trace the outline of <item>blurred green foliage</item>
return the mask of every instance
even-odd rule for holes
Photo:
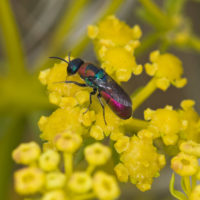
[[[1,96],[0,101],[0,186],[0,193],[1,199],[9,199],[9,192],[12,181],[12,175],[13,163],[11,159],[11,152],[22,139],[27,131],[27,127],[28,121],[31,117],[33,112],[41,112],[50,110],[54,107],[49,104],[47,97],[41,85],[37,79],[38,73],[41,69],[48,68],[51,64],[47,57],[54,55],[61,56],[66,54],[63,50],[62,46],[69,36],[70,30],[81,18],[80,13],[92,2],[89,0],[78,0],[70,1],[65,12],[59,20],[52,34],[48,47],[44,50],[36,61],[32,72],[28,69],[27,56],[24,51],[24,47],[12,8],[9,0],[1,0],[0,5],[0,26],[4,57],[1,62],[0,75],[0,92]],[[142,41],[143,45],[137,50],[136,54],[141,54],[152,46],[156,44],[160,47],[162,51],[166,51],[170,47],[174,47],[184,49],[192,49],[200,53],[200,38],[196,36],[192,29],[190,21],[184,14],[183,10],[188,0],[165,0],[162,8],[160,7],[151,0],[139,0],[141,6],[136,9],[138,16],[151,27],[151,32],[147,34]],[[110,14],[115,14],[127,0],[110,0],[105,7],[101,15],[97,21]],[[80,55],[88,44],[89,40],[86,35],[86,30],[85,34],[71,50],[74,56]]]

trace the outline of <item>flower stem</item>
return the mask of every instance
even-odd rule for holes
[[[4,47],[6,51],[8,64],[9,68],[9,74],[14,77],[19,76],[20,76],[26,72],[25,67],[24,58],[24,54],[23,49],[21,44],[22,44],[19,33],[18,28],[13,15],[10,4],[8,0],[1,0],[0,11],[0,27],[2,32]]]
[[[153,78],[148,82],[148,84],[142,88],[139,92],[134,95],[131,95],[132,103],[132,105],[133,113],[138,107],[139,106],[155,91],[157,87],[156,86],[156,80],[157,79]]]
[[[130,132],[136,132],[147,127],[148,124],[149,123],[143,120],[132,118],[129,119],[124,121],[123,126],[124,129],[125,127],[125,131]]]
[[[92,192],[90,193],[89,193],[78,196],[75,197],[75,200],[83,200],[94,199],[96,195],[94,195],[96,194]]]
[[[170,25],[169,21],[170,22],[169,18],[167,18],[167,17],[163,11],[151,0],[139,0],[140,2],[149,13],[157,19],[158,19],[157,23],[158,23],[164,27],[168,26]],[[161,22],[163,23],[160,23]]]
[[[188,176],[184,176],[183,179],[184,184],[186,191],[184,192],[188,195],[186,196],[190,196],[191,190],[190,177]]]
[[[72,154],[68,153],[64,153],[64,164],[65,172],[67,179],[69,179],[72,173],[73,169],[73,158]]]
[[[95,166],[93,165],[89,165],[86,171],[87,171],[88,174],[92,174],[93,170],[94,172]]]
[[[81,54],[82,50],[83,51],[90,41],[87,35],[85,30],[85,35],[75,44],[73,49],[71,49],[73,56],[77,56]],[[113,14],[120,8],[120,5],[125,1],[123,0],[112,0],[108,7],[103,11],[102,16],[94,23],[96,23],[100,20],[108,15]],[[52,63],[48,60],[47,62],[46,58],[50,55],[50,50],[48,52],[39,59],[38,63],[36,63],[35,68],[37,67],[36,72],[34,73],[38,74],[39,71],[48,67]],[[50,45],[53,49],[55,53],[60,47],[62,43],[66,38],[67,33],[63,34],[65,36],[62,42],[60,42],[56,44],[57,48],[55,48],[55,46],[51,44],[52,45]],[[59,35],[55,34],[60,32],[61,31],[56,31],[54,36],[52,37],[55,38]],[[64,18],[68,18],[66,16],[60,21],[64,21]],[[69,26],[68,25],[65,20],[65,26]],[[54,40],[52,39],[52,43],[55,43]],[[73,26],[72,21],[70,21],[70,22]],[[53,54],[53,52],[52,50],[51,54]],[[66,53],[63,54],[66,56]],[[83,8],[82,6],[81,9]],[[63,24],[62,26],[64,26]],[[80,10],[79,11],[80,13]]]

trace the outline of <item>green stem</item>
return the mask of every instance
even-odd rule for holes
[[[47,54],[52,54],[58,50],[62,45],[65,39],[68,35],[72,27],[73,25],[74,27],[75,22],[77,19],[77,17],[81,12],[89,0],[73,0],[69,6],[68,5],[67,10],[61,20],[52,37],[52,40],[49,47]]]
[[[91,192],[92,193],[88,193],[78,196],[75,197],[74,200],[83,200],[94,199],[96,197],[95,193]]]
[[[167,12],[168,15],[171,16],[177,15],[181,13],[183,9],[185,4],[187,1],[188,0],[167,0],[166,2],[165,0],[165,5]]]
[[[130,132],[130,131],[132,132],[136,132],[147,127],[148,126],[148,122],[147,122],[143,120],[132,118],[129,119],[124,121],[123,126],[124,129],[125,127],[125,131]]]
[[[22,114],[16,113],[10,116],[6,116],[4,115],[0,120],[0,133],[1,131],[0,138],[0,159],[1,157],[0,166],[0,189],[1,199],[5,199],[8,200],[10,195],[10,189],[12,185],[12,177],[13,171],[12,173],[14,161],[12,161],[11,154],[14,148],[18,145],[22,138],[24,134],[24,126],[26,122],[24,117]]]
[[[72,154],[68,153],[64,153],[64,164],[65,172],[67,179],[69,179],[72,173],[73,169],[73,158]]]
[[[21,44],[22,44],[19,33],[17,25],[15,21],[14,16],[11,9],[10,4],[8,0],[1,0],[0,11],[0,26],[3,38],[4,47],[6,51],[8,64],[9,68],[9,74],[14,77],[19,76],[20,76],[26,72],[24,60],[24,54],[23,49]]]
[[[169,24],[169,19],[167,17],[161,10],[153,1],[149,0],[139,0],[142,5],[143,5],[145,9],[149,11],[152,15],[160,21],[163,21],[161,22],[165,23],[165,25]]]
[[[73,56],[77,56],[81,54],[81,53],[86,47],[90,41],[90,40],[87,36],[85,31],[85,34],[77,43],[71,51],[72,51]],[[112,0],[110,4],[105,10],[100,18],[96,22],[100,20],[108,15],[113,14],[118,10],[120,6],[124,1],[125,0]],[[50,55],[47,56],[43,56],[44,59],[39,60],[39,64],[36,65],[37,69],[36,70],[36,74],[43,69],[44,69],[50,66],[51,62],[48,60],[45,59]],[[54,52],[58,51],[55,49],[53,45],[49,45],[52,46],[54,48]],[[57,43],[58,48],[60,47]],[[66,56],[66,53],[63,54]],[[68,26],[67,24],[64,26]],[[47,53],[44,54],[47,55]],[[39,67],[39,68],[37,67],[38,65]],[[65,38],[66,40],[66,35]],[[62,19],[61,21],[63,21]]]
[[[156,78],[152,78],[148,83],[146,86],[145,86],[138,92],[134,95],[131,96],[132,102],[132,106],[133,112],[149,97],[156,89],[157,88],[156,85]]]
[[[197,180],[195,175],[193,175],[192,178],[192,191],[194,189],[197,183]]]
[[[184,176],[183,178],[182,176],[184,184],[186,192],[185,190],[185,192],[189,198],[191,191],[191,185],[190,180],[190,176]]]
[[[150,47],[152,47],[159,39],[161,35],[161,33],[159,32],[154,32],[152,33],[151,33],[144,37],[141,42],[142,45],[137,48],[135,54],[137,56],[143,54],[145,51],[150,49]]]
[[[93,170],[94,172],[95,166],[96,165],[89,165],[86,171],[88,174],[92,174]]]

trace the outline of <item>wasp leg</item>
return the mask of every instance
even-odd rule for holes
[[[101,99],[101,94],[99,92],[97,96],[100,103],[102,107],[103,111],[103,116],[105,124],[106,126],[107,124],[105,117],[105,110],[104,105]]]
[[[57,83],[72,83],[81,87],[87,87],[87,85],[83,83],[79,83],[74,81],[63,81],[59,82],[54,82]]]
[[[89,105],[87,109],[83,114],[87,113],[92,103],[92,96],[96,94],[97,90],[96,88],[93,88],[93,90],[90,94],[90,101]]]

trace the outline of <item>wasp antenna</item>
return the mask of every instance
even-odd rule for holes
[[[70,63],[66,60],[62,58],[58,57],[50,57],[48,58],[58,59],[63,61],[69,64]]]

